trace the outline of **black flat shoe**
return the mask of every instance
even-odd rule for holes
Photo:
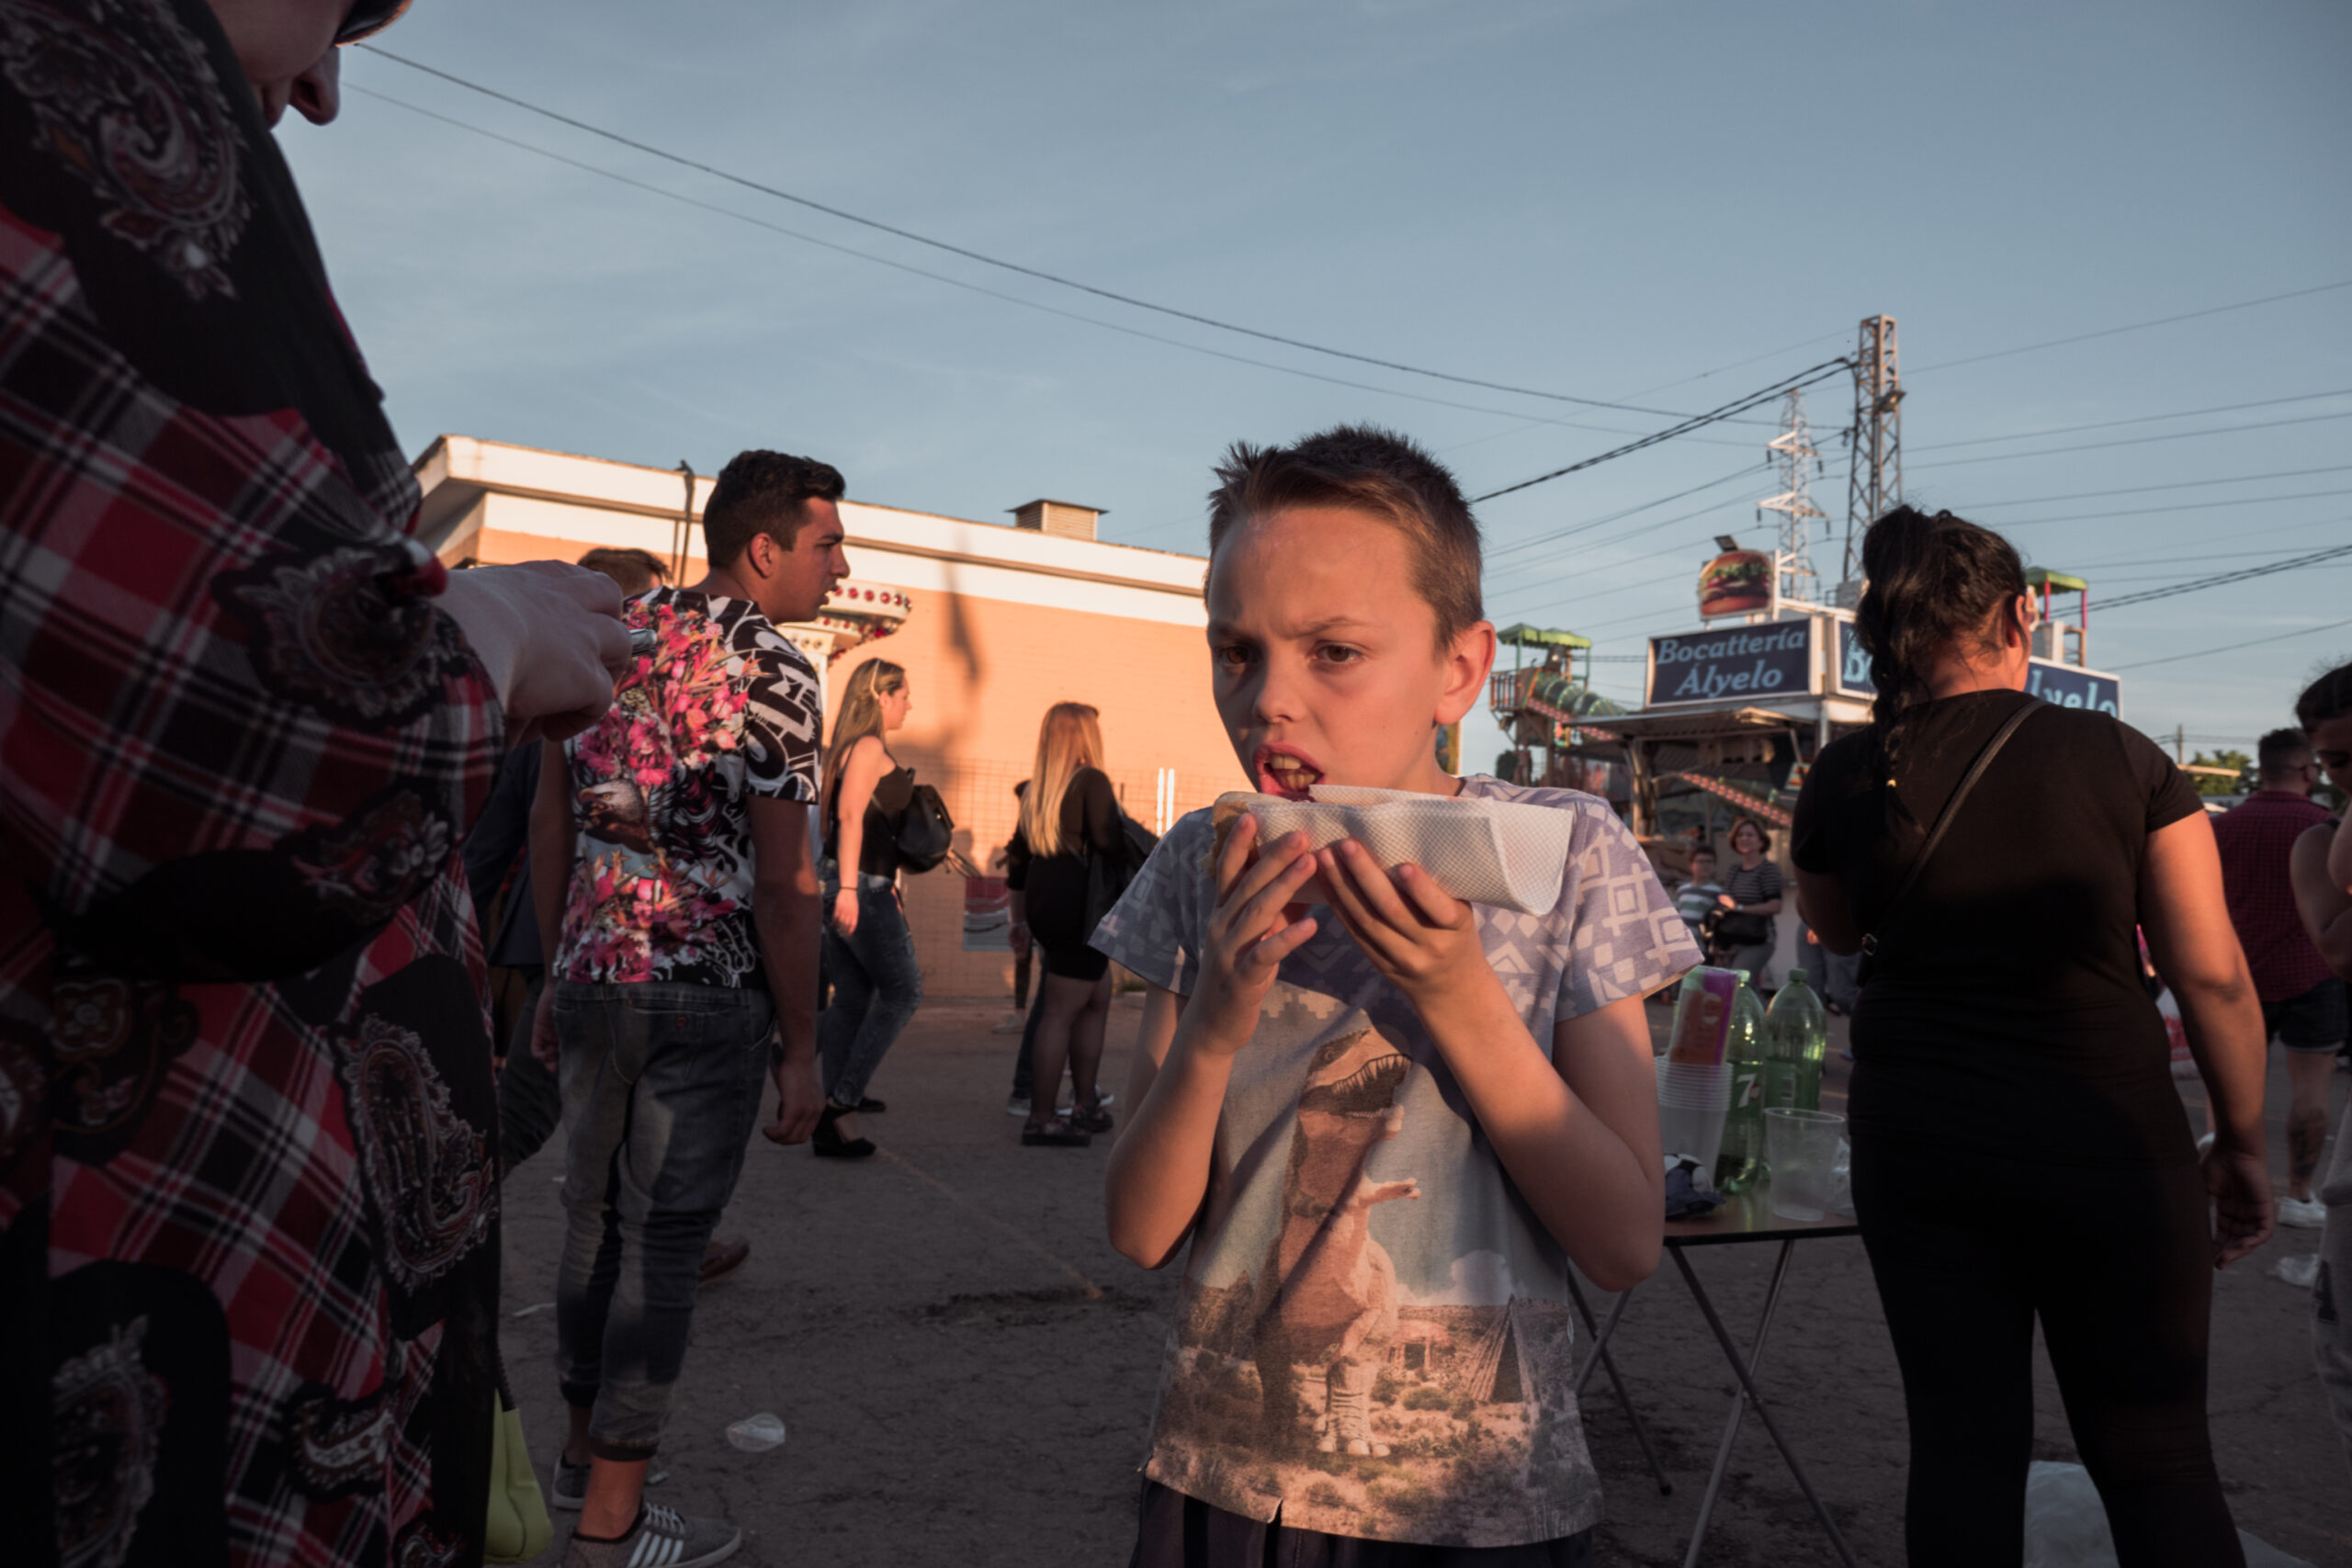
[[[834,1125],[839,1116],[854,1113],[853,1109],[828,1104],[812,1133],[811,1141],[812,1153],[818,1157],[865,1158],[876,1153],[876,1145],[868,1138],[844,1139]]]
[[[863,1097],[854,1109],[861,1114],[877,1114],[888,1111],[888,1103],[880,1099],[870,1097]]]
[[[1074,1106],[1067,1117],[1071,1128],[1089,1134],[1110,1133],[1114,1125],[1114,1117],[1098,1103],[1091,1108]]]
[[[1020,1138],[1023,1146],[1083,1147],[1091,1146],[1091,1138],[1089,1134],[1071,1126],[1069,1122],[1058,1118],[1046,1122],[1024,1125]]]

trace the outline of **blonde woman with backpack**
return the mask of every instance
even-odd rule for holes
[[[884,1102],[865,1096],[870,1077],[921,1002],[922,976],[898,885],[898,838],[914,791],[913,773],[890,753],[886,737],[904,725],[912,700],[905,670],[877,658],[859,666],[849,677],[824,759],[824,853],[822,968],[832,999],[818,1020],[819,1052],[828,1102],[811,1139],[816,1156],[862,1158],[876,1152],[873,1141],[860,1134],[858,1113],[882,1111]]]

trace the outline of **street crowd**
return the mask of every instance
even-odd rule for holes
[[[891,749],[918,696],[905,668],[867,659],[826,713],[815,668],[781,628],[814,618],[847,571],[841,471],[818,458],[748,449],[724,467],[701,515],[707,573],[688,585],[645,551],[452,571],[412,537],[419,493],[340,316],[270,127],[284,111],[334,118],[337,48],[390,25],[404,0],[119,0],[86,17],[0,4],[0,1474],[14,1562],[469,1564],[527,1543],[541,1489],[519,1457],[498,1350],[500,1179],[560,1136],[566,1226],[554,1297],[566,1439],[541,1472],[570,1568],[702,1568],[736,1551],[741,1532],[649,1496],[702,1285],[741,1266],[758,1238],[718,1234],[753,1134],[849,1161],[880,1146],[876,1075],[924,994],[901,879],[944,853],[938,805]],[[2314,682],[2259,747],[2260,790],[2217,820],[2165,753],[2116,718],[2026,694],[2033,613],[2015,548],[1963,518],[1898,507],[1869,528],[1857,627],[1879,691],[1871,725],[1824,748],[1793,809],[1785,880],[1760,821],[1694,850],[1678,894],[1603,799],[1442,770],[1433,739],[1484,697],[1497,639],[1482,610],[1479,529],[1451,473],[1404,436],[1347,425],[1285,445],[1235,444],[1213,468],[1204,676],[1250,785],[1295,801],[1330,784],[1558,812],[1568,842],[1556,902],[1525,913],[1465,904],[1423,867],[1194,812],[1156,841],[1120,810],[1092,708],[1045,711],[1007,861],[1021,953],[1042,960],[1010,1101],[1031,1149],[1111,1137],[1102,1224],[1121,1254],[1184,1273],[1136,1507],[1135,1564],[1497,1568],[1592,1562],[1603,1495],[1575,1406],[1569,1270],[1616,1292],[1657,1269],[1665,1179],[1645,1000],[1708,960],[1768,979],[1778,916],[1793,908],[1822,993],[1852,1021],[1852,1194],[1903,1374],[1913,1443],[1905,1529],[1914,1565],[2019,1561],[2037,1323],[2125,1566],[2244,1562],[2206,1427],[2211,1280],[2285,1224],[2323,1230],[2316,1370],[2352,1442],[2352,1339],[2332,1293],[2352,1265],[2352,1129],[2326,1126],[2352,973],[2352,837],[2313,791],[2352,791],[2352,664]],[[1100,1083],[1114,963],[1145,987],[1134,1075],[1115,1095]],[[2287,1195],[2271,1191],[2262,1090],[2270,1039],[2288,1054]],[[1393,1396],[1393,1368],[1459,1345],[1466,1370],[1434,1404]],[[1322,1484],[1327,1454],[1392,1460],[1408,1483],[1373,1495]],[[2180,1111],[2161,990],[2211,1104],[2201,1144]],[[131,126],[164,127],[136,175],[113,150]]]

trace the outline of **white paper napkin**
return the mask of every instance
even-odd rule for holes
[[[1415,863],[1456,898],[1535,913],[1549,911],[1558,901],[1573,826],[1572,814],[1556,808],[1476,797],[1438,797],[1419,793],[1317,784],[1305,803],[1272,795],[1236,792],[1219,797],[1217,807],[1237,803],[1258,819],[1261,844],[1303,829],[1314,850],[1351,837],[1364,845],[1385,867]]]

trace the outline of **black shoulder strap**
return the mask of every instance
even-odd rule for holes
[[[1878,925],[1883,929],[1918,879],[1967,797],[1987,768],[2023,722],[2045,704],[2040,698],[2030,698],[2007,719],[1986,741],[1946,801],[1919,852],[1914,858],[1891,899],[1882,910]],[[1865,964],[1878,956],[1878,941],[1874,932],[1864,935],[1860,952]]]

